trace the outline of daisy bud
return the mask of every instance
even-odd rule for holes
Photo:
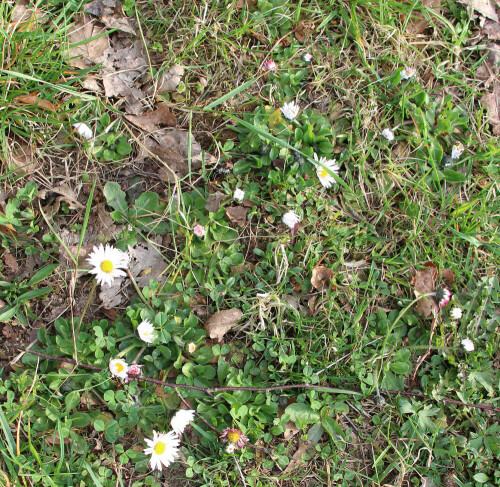
[[[76,130],[76,132],[83,138],[87,140],[89,140],[93,138],[93,134],[92,130],[87,124],[83,123],[76,123],[72,125]]]
[[[474,343],[468,338],[465,339],[461,341],[461,343],[464,348],[466,352],[471,352],[475,350]]]
[[[451,310],[450,315],[452,319],[457,320],[461,319],[462,315],[462,311],[460,308],[456,307]]]

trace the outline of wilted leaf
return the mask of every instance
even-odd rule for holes
[[[48,100],[40,99],[37,94],[32,93],[32,94],[19,95],[14,98],[15,102],[22,105],[28,105],[35,106],[46,109],[46,110],[55,111],[57,107]]]
[[[17,2],[13,7],[11,14],[9,27],[12,26],[17,30],[24,31],[33,31],[38,24],[45,20],[45,13],[39,8],[33,8],[28,6],[27,2],[21,1],[23,2]]]
[[[487,20],[484,25],[482,29],[482,32],[486,34],[490,40],[500,40],[500,24],[497,22],[491,20]]]
[[[85,207],[78,201],[78,197],[75,191],[66,184],[62,182],[60,185],[48,189],[42,190],[38,194],[41,199],[45,199],[48,193],[55,193],[61,196],[58,198],[59,202],[63,201],[67,203],[70,209],[82,209]]]
[[[12,150],[8,156],[9,168],[14,171],[17,175],[28,173],[32,173],[38,169],[38,164],[34,156],[32,145],[23,143],[21,144],[15,144],[16,149]]]
[[[296,38],[300,43],[304,43],[310,36],[314,27],[314,23],[310,21],[300,20],[295,27],[294,32]]]
[[[458,0],[462,3],[469,6],[469,10],[472,3],[473,4],[474,10],[478,12],[483,16],[492,20],[498,23],[499,19],[494,5],[491,0]]]
[[[231,222],[236,224],[236,225],[241,227],[245,226],[248,209],[243,206],[237,206],[233,207],[226,208],[226,214]]]
[[[162,94],[168,92],[175,91],[184,75],[185,71],[183,67],[179,65],[174,65],[160,75],[155,85],[151,87],[149,91],[154,91],[156,88],[156,94]]]
[[[138,127],[149,133],[155,133],[163,127],[174,127],[177,125],[177,121],[172,111],[165,105],[160,105],[156,110],[145,112],[138,116],[132,115],[126,115],[125,118]]]
[[[292,421],[290,421],[285,424],[286,430],[285,428],[284,437],[285,441],[288,441],[299,432],[301,431],[301,429],[296,427],[295,423]]]
[[[450,270],[452,269],[443,269],[441,272],[441,277],[445,282],[448,285],[446,286],[450,286],[454,283],[455,279],[454,273]]]
[[[15,257],[7,250],[5,250],[2,258],[5,264],[10,270],[10,272],[14,274],[18,272],[19,268],[19,266]]]
[[[95,64],[98,59],[102,57],[104,53],[109,47],[109,41],[106,35],[95,39],[94,38],[105,32],[105,29],[95,26],[93,22],[87,16],[82,22],[79,22],[68,31],[68,40],[72,45],[79,44],[78,46],[69,48],[70,59],[69,63],[73,66],[81,69],[85,69]]]
[[[430,262],[424,264],[424,269],[415,272],[415,274],[410,283],[413,286],[416,298],[417,297],[435,292],[435,287],[438,271],[436,266]],[[415,310],[427,317],[432,315],[437,306],[432,296],[426,296],[428,297],[423,297],[416,303]]]
[[[481,102],[487,110],[488,114],[488,120],[492,126],[493,131],[496,135],[500,135],[500,83],[495,83],[495,85],[492,93],[489,94],[482,97]]]
[[[222,201],[227,198],[227,195],[221,192],[217,191],[218,192],[208,195],[207,200],[205,207],[206,210],[213,213],[217,213],[220,207]]]
[[[210,338],[221,340],[225,334],[233,328],[242,317],[243,315],[242,311],[236,308],[232,308],[230,309],[217,312],[211,316],[205,324],[204,328]]]
[[[311,283],[315,289],[319,290],[330,284],[332,278],[334,274],[332,270],[324,266],[315,266],[312,272]]]
[[[116,0],[95,0],[85,5],[84,12],[99,17],[103,15],[109,15],[113,13],[113,10],[116,6]]]
[[[136,30],[131,24],[129,19],[125,18],[119,18],[113,15],[102,15],[101,20],[108,29],[116,29],[121,31],[127,33],[134,35],[136,34]]]

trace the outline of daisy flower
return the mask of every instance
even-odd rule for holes
[[[221,439],[223,439],[223,442],[229,442],[234,445],[235,449],[245,447],[246,443],[250,440],[240,430],[235,428],[225,428],[220,436]]]
[[[276,71],[277,67],[277,65],[275,61],[271,59],[263,63],[262,66],[261,66],[264,71]]]
[[[188,352],[190,353],[194,353],[195,349],[196,351],[196,346],[194,342],[192,342],[188,344]]]
[[[144,449],[144,454],[151,455],[150,462],[152,470],[156,469],[161,471],[163,466],[167,467],[174,462],[178,454],[178,447],[180,443],[180,440],[173,431],[166,433],[159,433],[153,430],[153,440],[147,439],[144,440],[149,447]]]
[[[401,72],[400,74],[401,80],[407,80],[415,76],[416,72],[416,69],[414,68],[404,68]]]
[[[381,135],[385,138],[390,142],[394,140],[395,137],[393,131],[387,128],[381,132]]]
[[[231,454],[233,454],[235,452],[236,448],[235,444],[231,443],[227,446],[226,451],[226,453]]]
[[[294,120],[297,116],[299,112],[300,108],[299,105],[294,102],[290,102],[288,103],[284,103],[283,108],[282,106],[281,111],[284,117],[290,120]]]
[[[328,160],[324,157],[318,158],[317,154],[314,152],[315,166],[316,164],[317,175],[323,187],[328,188],[335,184],[336,180],[334,178],[329,172],[337,174],[340,168],[335,159]]]
[[[141,375],[142,371],[142,366],[135,364],[133,364],[128,367],[127,376],[124,380],[125,383],[128,383]]]
[[[83,138],[87,140],[88,140],[92,139],[93,135],[92,129],[86,124],[84,123],[76,123],[72,125],[76,130],[77,133]]]
[[[456,307],[451,310],[450,315],[452,319],[457,320],[461,319],[462,315],[462,311],[461,308]]]
[[[306,53],[305,55],[304,53],[303,60],[306,62],[310,62],[312,59],[312,54],[308,53]]]
[[[187,425],[193,420],[195,415],[193,410],[180,409],[173,417],[170,424],[173,430],[177,435],[181,435],[184,431]]]
[[[237,188],[234,192],[233,197],[236,201],[241,202],[243,201],[245,194],[245,192],[239,188]]]
[[[206,232],[206,230],[203,226],[198,224],[193,228],[193,232],[196,236],[201,238],[201,237],[205,236]]]
[[[288,211],[283,217],[283,223],[292,229],[294,228],[296,224],[298,224],[301,220],[297,213],[293,211]]]
[[[110,372],[113,377],[117,377],[125,380],[128,376],[128,371],[129,367],[127,363],[122,359],[111,359],[109,363],[109,368]]]
[[[461,143],[457,143],[459,144],[455,144],[452,148],[451,157],[452,160],[460,158],[460,157],[464,151],[464,148],[462,144]]]
[[[440,307],[444,307],[447,305],[451,298],[451,292],[446,288],[441,288],[443,289],[438,289],[435,293],[435,297],[438,302],[439,306]]]
[[[463,340],[462,339],[461,343],[465,350],[465,351],[470,352],[474,351],[475,348],[474,345],[473,341],[468,338],[467,338]]]
[[[147,320],[143,320],[137,327],[137,331],[139,338],[148,344],[152,343],[156,337],[155,328],[151,322]]]
[[[129,257],[128,254],[109,245],[104,246],[101,244],[98,246],[94,246],[92,252],[87,260],[88,263],[93,267],[89,272],[95,275],[97,282],[102,285],[105,284],[111,286],[115,278],[127,275],[122,269],[127,269],[129,261]]]

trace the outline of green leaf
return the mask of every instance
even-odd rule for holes
[[[37,271],[33,277],[32,277],[28,283],[28,286],[32,286],[45,279],[54,272],[55,269],[57,268],[58,264],[52,264],[43,267]]]
[[[99,432],[102,431],[104,431],[105,427],[105,425],[104,421],[100,419],[96,419],[94,422],[94,429]]]
[[[121,138],[116,146],[116,152],[121,155],[125,156],[129,155],[132,151],[132,146],[124,139],[126,138]]]
[[[489,479],[489,478],[486,474],[482,473],[478,473],[473,476],[474,480],[475,480],[480,483],[486,483]]]
[[[338,423],[329,416],[321,418],[321,423],[326,432],[334,439],[338,439],[338,435],[339,436],[344,439],[344,433],[342,429]]]
[[[120,185],[115,182],[107,182],[104,188],[103,193],[106,199],[108,205],[112,207],[115,210],[123,212],[127,209],[126,196],[125,192],[121,190]]]
[[[77,391],[72,391],[68,394],[67,394],[65,398],[66,412],[68,412],[77,407],[80,403],[80,393]]]
[[[138,209],[144,210],[147,212],[154,212],[158,209],[159,203],[159,197],[157,193],[153,192],[142,193],[136,200],[134,204]]]
[[[400,362],[390,363],[390,369],[396,374],[401,375],[405,375],[409,373],[411,369],[411,366],[407,363]]]
[[[0,322],[5,322],[9,320],[15,315],[18,310],[18,306],[13,306],[6,308],[1,312],[0,313]]]
[[[236,95],[250,87],[255,81],[254,79],[250,79],[250,80],[244,83],[238,87],[230,91],[230,92],[214,101],[205,107],[204,111],[210,110],[219,105],[223,103],[231,98]]]
[[[106,426],[105,434],[105,438],[109,443],[113,443],[118,440],[119,428],[120,430],[119,425],[117,421],[115,420],[111,420],[107,423],[109,424]]]
[[[466,176],[456,171],[450,170],[447,170],[443,171],[444,178],[447,182],[454,183],[462,183],[466,181]]]
[[[290,405],[286,409],[284,413],[290,415],[290,420],[295,422],[298,427],[304,427],[309,424],[318,422],[320,418],[319,412],[314,410],[308,405],[304,403],[295,403]]]

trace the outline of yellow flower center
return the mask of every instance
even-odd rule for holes
[[[166,449],[166,446],[164,442],[158,441],[154,447],[154,452],[158,455],[160,455],[164,453]]]
[[[113,263],[109,260],[104,260],[101,264],[101,270],[106,273],[110,273],[113,269]]]
[[[237,443],[240,437],[240,434],[236,431],[230,431],[229,433],[228,431],[227,438],[233,443]]]
[[[321,178],[325,178],[328,174],[327,170],[326,169],[322,169],[321,173],[320,171],[320,176]]]
[[[124,368],[123,364],[122,364],[118,362],[118,363],[115,364],[116,371],[117,373],[121,373],[124,369]]]

